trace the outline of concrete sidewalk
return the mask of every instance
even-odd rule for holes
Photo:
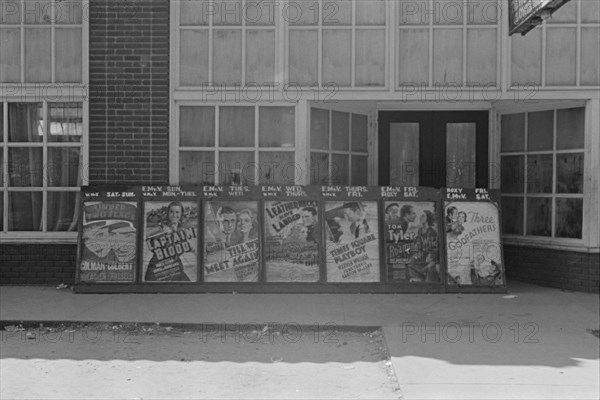
[[[600,395],[599,339],[586,330],[600,327],[598,294],[575,293],[509,281],[510,294],[162,294],[75,294],[70,291],[44,287],[0,287],[0,321],[108,321],[112,322],[261,324],[272,322],[280,324],[293,323],[301,325],[327,324],[382,327],[395,371],[405,399],[446,398],[493,398],[598,399]]]

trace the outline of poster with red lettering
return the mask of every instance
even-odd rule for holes
[[[197,282],[198,214],[198,203],[190,201],[149,201],[144,203],[144,217],[145,223],[143,247],[142,278],[144,282]]]
[[[78,282],[94,283],[107,282],[133,282],[135,278],[135,268],[137,261],[137,202],[121,201],[89,201],[84,203],[80,247],[81,251],[78,266]]]
[[[384,240],[388,282],[427,283],[442,283],[441,276],[442,274],[440,260],[439,232],[441,228],[435,201],[384,201]]]

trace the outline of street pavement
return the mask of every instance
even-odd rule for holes
[[[589,331],[599,329],[599,294],[578,293],[509,281],[508,294],[75,294],[69,290],[46,287],[0,287],[0,319],[4,324],[18,322],[132,322],[154,324],[236,324],[258,326],[307,326],[336,327],[343,332],[343,327],[381,327],[390,362],[389,366],[397,381],[403,398],[410,399],[596,399],[600,398],[600,368],[599,339]],[[235,360],[224,360],[238,365],[245,362],[239,358]]]

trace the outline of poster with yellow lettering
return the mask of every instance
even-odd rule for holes
[[[173,201],[169,202],[155,201],[144,202],[145,229],[144,230],[142,278],[144,282],[197,282],[197,276],[198,206],[196,202],[186,201]]]
[[[325,201],[327,278],[327,282],[380,282],[380,276],[379,223],[377,202],[373,201]]]

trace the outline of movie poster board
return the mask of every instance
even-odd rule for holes
[[[354,282],[380,282],[381,278],[379,235],[380,230],[378,201],[374,198],[379,195],[373,188],[363,187],[323,186],[321,195],[328,200],[324,200],[326,269],[327,282],[349,283]]]
[[[178,187],[145,187],[142,196],[147,199],[153,194],[153,200],[146,200],[143,207],[144,211],[144,232],[142,246],[142,271],[141,278],[143,282],[198,282],[198,245],[199,235],[198,228],[199,208],[194,191],[183,191]]]
[[[381,193],[383,200],[383,222],[384,250],[386,266],[386,282],[418,284],[422,283],[435,284],[443,284],[442,251],[442,238],[440,234],[444,230],[439,207],[439,191],[430,188],[414,187],[381,187]]]
[[[446,241],[447,281],[448,286],[487,286],[492,287],[505,285],[505,271],[502,253],[501,231],[499,207],[497,191],[492,191],[485,189],[446,188],[444,196],[444,221]]]
[[[260,255],[259,202],[255,200],[231,200],[230,194],[238,193],[240,199],[251,198],[252,192],[250,188],[243,186],[235,187],[206,187],[212,192],[205,192],[205,197],[213,197],[205,202],[204,217],[204,251],[203,278],[204,282],[258,282],[260,277]]]
[[[317,198],[308,188],[299,186],[263,186],[262,195],[265,200],[263,203],[264,229],[263,254],[266,282],[316,282],[320,280],[320,253],[322,246],[321,212]]]
[[[138,202],[134,200],[137,196],[135,192],[115,190],[99,191],[91,188],[83,193],[82,212],[79,247],[78,251],[79,259],[77,267],[77,281],[85,283],[105,283],[134,282],[136,278],[137,254]]]

